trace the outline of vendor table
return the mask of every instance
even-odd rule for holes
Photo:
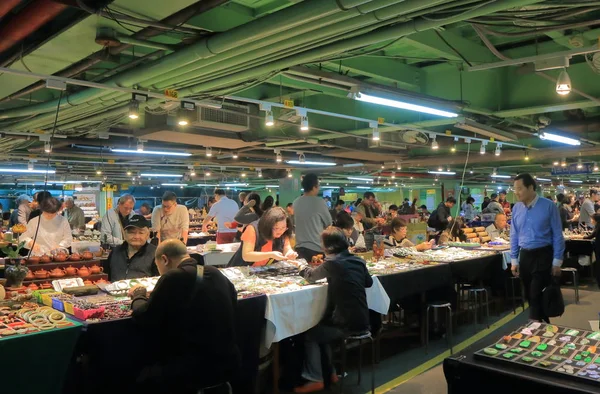
[[[199,236],[197,237],[189,236],[187,242],[187,246],[194,246],[204,244],[210,241],[216,241],[216,235],[208,235],[206,236]]]
[[[547,374],[533,368],[519,368],[510,364],[494,363],[474,357],[474,353],[485,347],[490,345],[491,340],[487,338],[478,342],[463,351],[444,360],[443,367],[448,387],[448,394],[478,394],[483,392],[498,393],[516,392],[521,393],[568,394],[598,393],[598,387],[586,382],[569,380],[559,375],[553,375]],[[498,333],[498,339],[504,334],[510,334],[510,332]]]
[[[0,369],[2,375],[1,388],[0,392],[7,393],[51,393],[61,394],[71,359],[82,328],[81,323],[73,322],[73,326],[0,339]]]
[[[565,253],[569,253],[572,255],[584,255],[591,256],[594,251],[594,246],[592,240],[576,239],[572,239],[570,240],[565,240]]]
[[[131,318],[99,322],[83,322],[83,333],[77,347],[78,354],[84,354],[87,361],[84,366],[82,375],[76,378],[79,383],[73,392],[78,394],[114,392],[115,387],[121,387],[124,381],[135,378],[129,370],[117,368],[124,362],[128,365],[134,365],[141,361],[135,357],[143,357],[145,352],[152,348],[152,337],[146,340],[139,332]],[[242,356],[242,366],[235,381],[231,382],[235,393],[254,393],[256,385],[255,381],[258,375],[259,351],[264,322],[265,308],[267,300],[267,296],[259,296],[238,300],[236,314],[236,340]],[[102,379],[97,378],[102,375]]]

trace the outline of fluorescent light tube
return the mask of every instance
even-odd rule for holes
[[[337,164],[333,162],[324,162],[304,161],[302,162],[298,160],[290,160],[285,162],[289,164],[301,165],[305,165],[322,166],[334,166]]]
[[[360,181],[373,182],[374,179],[373,178],[369,178],[353,177],[347,177],[348,180],[355,180]]]
[[[583,183],[583,181],[579,180],[569,180],[570,183]]]
[[[193,155],[191,153],[183,152],[176,152],[158,151],[154,151],[144,150],[140,151],[131,149],[111,149],[112,152],[121,153],[125,153],[144,154],[153,155],[176,156],[183,156],[188,157]]]
[[[356,95],[356,99],[360,101],[376,104],[397,108],[435,115],[446,117],[458,117],[458,114],[454,113],[423,106],[412,104],[405,102],[394,100],[387,99],[369,95],[360,92]]]
[[[542,132],[539,136],[540,139],[544,140],[548,140],[556,142],[563,143],[568,145],[577,146],[581,145],[580,141],[573,138],[563,136],[551,133],[546,132]]]
[[[0,168],[0,173],[21,173],[42,174],[54,174],[55,170],[54,169],[42,170],[38,170],[32,169],[34,170],[24,169],[3,168]]]
[[[266,185],[263,187],[272,188],[279,188],[279,185]]]
[[[358,189],[371,189],[374,187],[360,186],[355,187]]]
[[[513,177],[509,175],[505,175],[493,174],[491,176],[492,178],[496,178],[509,179]]]
[[[69,181],[61,182],[60,183],[69,184],[74,184],[91,183],[89,184],[98,183],[102,183],[102,181],[86,180],[81,180],[77,181]],[[54,183],[58,183],[60,182],[53,182]]]
[[[538,181],[552,182],[551,181],[551,179],[543,178],[539,178],[539,177],[535,179]]]
[[[327,189],[338,189],[341,187],[337,186],[320,186],[320,188]]]
[[[221,185],[218,186],[232,187],[245,186],[249,186],[249,184],[245,183],[230,183]]]
[[[163,183],[160,185],[165,186],[187,186],[187,184],[173,183]]]
[[[449,171],[428,171],[429,174],[444,175],[455,175],[456,173],[457,172]]]
[[[182,174],[173,174],[155,173],[143,173],[139,175],[145,177],[175,177],[179,178],[183,176]]]

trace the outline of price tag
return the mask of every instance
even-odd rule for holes
[[[380,125],[385,123],[385,118],[379,117],[378,118],[378,124],[380,124]]]
[[[284,107],[289,108],[293,108],[294,106],[294,101],[292,100],[284,100]]]
[[[172,98],[178,98],[178,94],[177,90],[173,89],[165,89],[164,93],[165,95],[166,96]]]

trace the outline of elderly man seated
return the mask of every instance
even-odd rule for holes
[[[487,227],[486,231],[493,242],[496,238],[508,236],[508,230],[507,219],[506,215],[502,213],[496,214],[494,223]]]
[[[120,280],[154,276],[158,276],[158,271],[153,261],[157,247],[147,242],[149,241],[151,222],[140,215],[135,215],[130,218],[128,223],[124,229],[125,242],[117,247],[113,248],[108,260],[109,273],[111,282]]]

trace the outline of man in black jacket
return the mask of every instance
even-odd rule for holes
[[[108,274],[111,281],[156,276],[158,275],[158,271],[154,261],[156,246],[148,243],[150,232],[151,222],[141,215],[133,215],[124,229],[125,242],[113,248],[108,258]]]
[[[456,203],[456,198],[449,196],[445,202],[439,204],[437,208],[431,215],[428,221],[428,226],[435,229],[439,232],[446,230],[449,224],[452,220],[451,210]]]
[[[358,257],[349,253],[346,237],[340,228],[331,227],[323,231],[321,238],[326,258],[323,264],[316,268],[301,266],[300,274],[311,283],[327,277],[328,285],[328,305],[325,316],[321,322],[306,333],[306,356],[302,376],[308,383],[294,389],[294,393],[308,393],[324,389],[324,378],[321,363],[320,345],[326,345],[328,360],[332,362],[330,343],[351,334],[363,333],[369,329],[369,315],[365,288],[372,287],[373,281],[367,270],[365,261]],[[335,372],[331,378],[334,383],[338,380]]]
[[[235,341],[234,323],[237,294],[233,284],[216,268],[209,266],[199,266],[196,261],[188,255],[185,245],[181,241],[173,239],[165,241],[158,246],[156,253],[156,264],[161,275],[149,299],[143,286],[134,286],[128,293],[132,299],[133,319],[154,339],[152,358],[146,361],[149,367],[145,368],[138,380],[139,384],[136,388],[138,392],[151,393],[195,394],[199,389],[231,380],[240,366],[240,354]]]

